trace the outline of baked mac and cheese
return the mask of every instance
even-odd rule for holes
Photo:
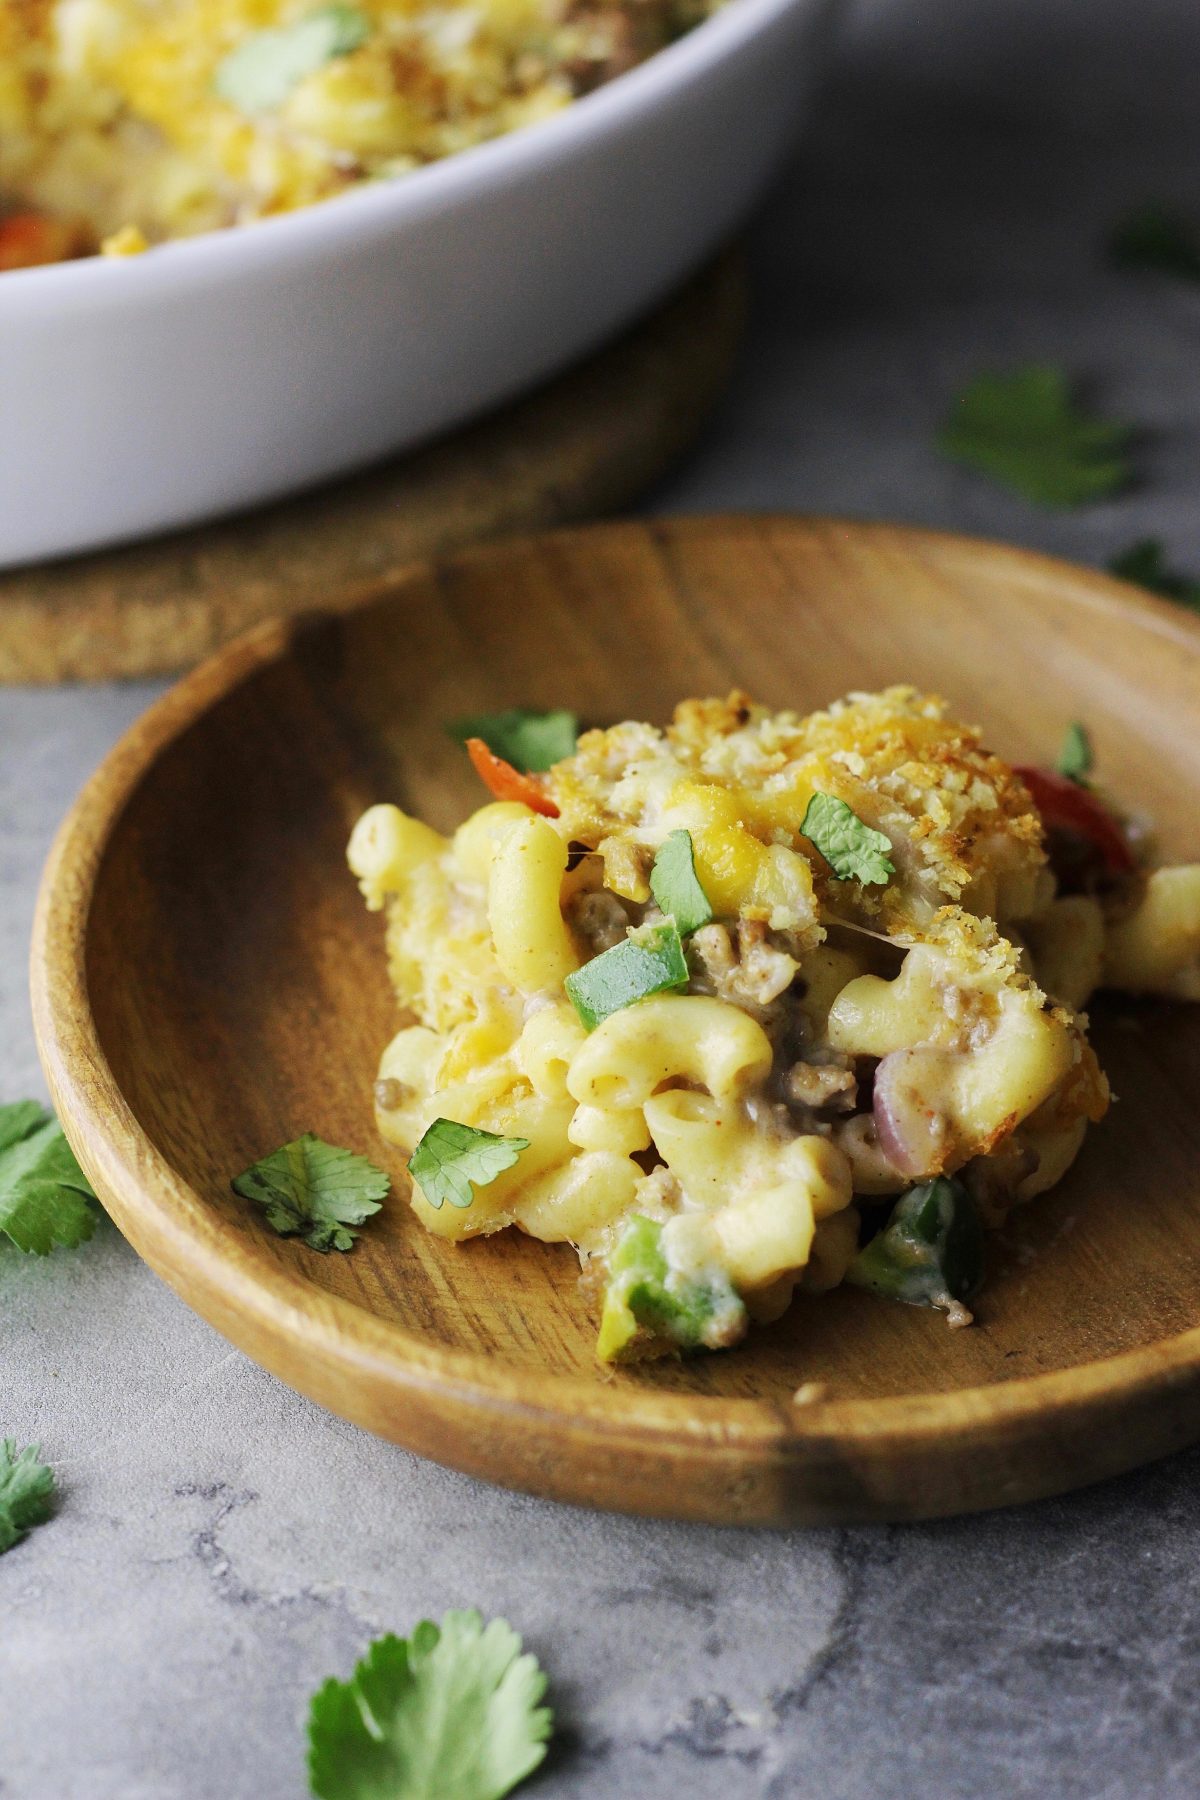
[[[601,1304],[599,1355],[605,1361],[735,1343],[751,1321],[777,1318],[797,1290],[824,1291],[846,1280],[939,1308],[960,1323],[980,1278],[981,1230],[1060,1179],[1110,1100],[1081,1009],[1098,984],[1193,997],[1200,992],[1200,867],[1137,871],[1119,820],[1078,781],[1004,764],[937,699],[899,686],[806,716],[769,712],[741,696],[683,702],[666,731],[632,721],[589,733],[543,773],[518,771],[476,738],[471,756],[496,796],[447,838],[388,804],[373,806],[355,826],[348,857],[371,909],[386,909],[388,964],[404,1020],[381,1060],[374,1101],[380,1132],[412,1157],[412,1206],[429,1231],[456,1241],[510,1227],[576,1247]]]
[[[105,249],[114,254],[308,205],[364,182],[393,177],[546,116],[646,58],[703,18],[720,0],[344,0],[322,5],[307,0],[0,0],[0,270]]]

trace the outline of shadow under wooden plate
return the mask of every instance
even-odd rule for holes
[[[770,704],[811,708],[846,690],[908,679],[943,693],[1014,759],[1052,756],[1067,719],[1086,719],[1107,784],[1158,822],[1166,856],[1200,853],[1200,625],[1108,578],[1023,552],[914,530],[819,520],[735,518],[591,527],[493,545],[411,573],[352,612],[260,627],[183,681],[131,731],[88,785],[59,835],[45,874],[33,949],[34,1005],[43,1062],[67,1131],[114,1219],[152,1266],[230,1339],[295,1387],[363,1426],[463,1470],[556,1498],[658,1515],[773,1523],[909,1518],[1004,1504],[1094,1481],[1200,1436],[1200,1009],[1116,1001],[1096,1007],[1095,1036],[1120,1100],[1058,1192],[1028,1209],[998,1242],[976,1328],[950,1333],[939,1318],[846,1290],[805,1302],[735,1352],[603,1377],[592,1362],[594,1323],[578,1292],[574,1254],[509,1234],[456,1249],[425,1234],[397,1194],[348,1255],[323,1257],[275,1236],[228,1187],[232,1173],[306,1128],[402,1170],[372,1130],[369,1088],[394,1020],[378,919],[367,916],[343,860],[348,831],[366,803],[389,798],[447,830],[480,798],[465,759],[441,728],[453,715],[518,703],[574,706],[585,721],[666,717],[677,697],[742,685]],[[827,1399],[797,1407],[791,1396],[801,1382],[827,1383]]]

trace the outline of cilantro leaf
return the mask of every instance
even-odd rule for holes
[[[1093,768],[1094,755],[1089,735],[1082,723],[1075,721],[1068,725],[1060,750],[1056,765],[1057,772],[1080,785],[1087,785],[1086,778]]]
[[[845,802],[818,791],[810,798],[800,830],[815,846],[830,864],[836,877],[841,880],[855,878],[867,885],[885,884],[895,871],[890,856],[891,844],[885,834],[866,825]]]
[[[547,1681],[532,1653],[522,1653],[521,1639],[504,1620],[494,1619],[485,1626],[476,1611],[449,1611],[440,1625],[422,1620],[407,1640],[390,1635],[375,1640],[347,1683],[330,1678],[312,1698],[309,1720],[309,1772],[312,1793],[320,1800],[499,1800],[542,1764],[553,1723],[552,1710],[540,1705]]]
[[[263,1206],[270,1226],[282,1236],[300,1235],[312,1249],[322,1252],[351,1250],[357,1237],[356,1228],[377,1211],[390,1186],[389,1176],[363,1156],[329,1144],[309,1132],[264,1157],[232,1181],[232,1191]]]
[[[1120,578],[1141,586],[1152,592],[1174,600],[1200,612],[1200,583],[1169,568],[1166,562],[1164,548],[1160,540],[1147,538],[1139,540],[1115,557],[1109,564],[1110,572]]]
[[[291,25],[252,32],[218,64],[213,80],[216,93],[244,114],[267,112],[284,104],[299,83],[337,57],[349,54],[361,46],[371,30],[368,18],[355,6],[340,3],[323,6]]]
[[[1126,485],[1132,472],[1125,453],[1131,434],[1129,427],[1095,418],[1075,402],[1065,373],[1058,367],[1031,365],[1005,375],[981,374],[958,395],[953,413],[939,435],[939,445],[945,455],[989,476],[1042,506],[1071,507],[1110,495]]]
[[[493,753],[519,769],[531,773],[543,772],[575,752],[578,734],[578,718],[572,711],[560,710],[542,712],[524,708],[513,708],[493,715],[479,715],[458,720],[446,728],[456,741],[464,744],[470,738],[481,738]]]
[[[1114,230],[1109,243],[1111,261],[1119,268],[1147,270],[1192,281],[1200,281],[1200,233],[1184,218],[1157,204],[1148,204],[1124,218]]]
[[[713,909],[695,872],[693,842],[689,831],[680,829],[671,833],[657,852],[650,878],[651,891],[663,913],[672,917],[681,937],[690,935],[713,918]]]
[[[475,1186],[486,1186],[502,1172],[514,1165],[531,1141],[520,1137],[509,1138],[441,1117],[429,1126],[411,1155],[407,1168],[430,1205],[438,1211],[446,1200],[462,1210],[473,1204]]]
[[[28,1448],[18,1454],[15,1439],[5,1439],[0,1442],[0,1554],[12,1548],[32,1529],[46,1520],[50,1513],[55,1479],[51,1469],[39,1461],[39,1449]]]
[[[567,977],[564,986],[582,1023],[591,1031],[613,1013],[656,993],[685,986],[690,978],[679,930],[670,919],[661,925],[644,926]]]
[[[73,1248],[88,1240],[95,1230],[94,1191],[79,1165],[54,1115],[32,1100],[0,1106],[0,1230],[22,1251],[45,1256],[57,1246]]]

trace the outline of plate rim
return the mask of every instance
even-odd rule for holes
[[[741,511],[683,517],[606,521],[494,540],[417,565],[394,579],[361,585],[336,603],[253,627],[186,674],[129,726],[86,782],[55,835],[39,886],[30,956],[30,982],[37,1049],[62,1125],[114,1221],[140,1256],[202,1316],[261,1365],[281,1373],[247,1338],[282,1339],[309,1362],[316,1355],[341,1383],[381,1376],[398,1399],[440,1397],[446,1405],[506,1414],[529,1429],[575,1421],[611,1448],[686,1440],[697,1450],[792,1463],[824,1442],[885,1453],[888,1444],[936,1444],[967,1456],[978,1439],[1055,1414],[1060,1425],[1094,1423],[1135,1396],[1170,1395],[1200,1377],[1200,1326],[1072,1367],[944,1392],[814,1400],[811,1404],[645,1388],[593,1375],[541,1372],[532,1399],[524,1364],[423,1339],[415,1332],[285,1270],[253,1242],[227,1243],[231,1229],[157,1151],[126,1101],[102,1047],[88,996],[86,959],[89,917],[100,863],[125,807],[160,755],[208,710],[265,665],[285,657],[295,640],[332,617],[378,604],[401,603],[405,589],[425,571],[486,559],[517,544],[552,544],[565,538],[664,531],[674,538],[758,527],[872,535],[912,549],[1008,561],[1014,572],[1070,587],[1081,602],[1125,617],[1200,657],[1200,619],[1105,573],[1059,558],[969,535],[852,517]],[[175,1273],[186,1267],[189,1291],[184,1295]]]

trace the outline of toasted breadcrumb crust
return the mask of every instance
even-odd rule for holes
[[[984,747],[980,729],[951,720],[944,700],[896,685],[874,695],[857,693],[806,717],[791,711],[772,713],[736,689],[726,697],[684,701],[665,733],[634,723],[582,736],[576,756],[551,771],[550,790],[574,836],[593,845],[617,834],[652,848],[656,844],[655,807],[674,776],[684,774],[738,794],[746,802],[740,822],[763,841],[805,846],[798,830],[810,797],[818,791],[844,801],[867,824],[889,836],[898,876],[884,892],[833,880],[824,862],[809,846],[827,902],[843,901],[852,887],[855,913],[877,917],[888,931],[919,927],[943,901],[961,902],[975,912],[1018,919],[1039,909],[1050,891],[1042,826],[1028,790],[1009,765]]]

